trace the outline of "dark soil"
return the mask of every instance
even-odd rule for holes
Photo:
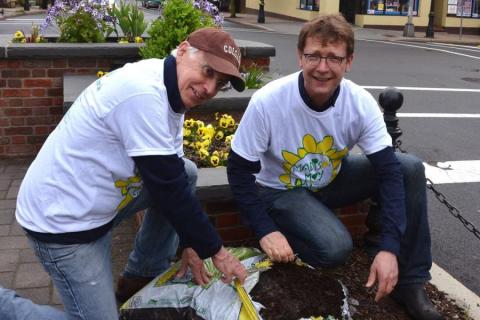
[[[348,291],[348,301],[350,314],[354,320],[409,320],[410,318],[401,307],[388,297],[384,298],[378,304],[374,302],[375,290],[365,288],[371,261],[362,248],[360,243],[356,243],[353,253],[345,265],[331,269],[311,269],[290,264],[276,264],[269,270],[261,273],[259,282],[250,293],[254,300],[267,307],[260,312],[264,320],[295,320],[302,317],[321,316],[325,317],[331,315],[341,320],[341,308],[344,296],[342,289],[337,280],[341,281]],[[183,320],[200,319],[192,309],[157,309],[135,309],[121,312],[121,320]],[[427,293],[436,307],[444,316],[446,320],[475,320],[467,316],[466,312],[433,285],[427,284]],[[240,245],[244,246],[254,246],[259,244],[249,241]]]
[[[374,302],[375,289],[367,289],[365,285],[368,275],[371,262],[369,258],[357,244],[350,259],[345,265],[331,269],[319,269],[311,270],[307,268],[293,265],[285,265],[277,264],[270,270],[261,273],[259,282],[251,292],[254,300],[263,304],[266,308],[261,313],[264,319],[279,319],[291,320],[303,317],[332,315],[339,319],[341,310],[343,294],[341,287],[336,280],[340,280],[348,290],[349,311],[353,319],[390,320],[406,320],[411,319],[400,306],[388,297],[384,298],[378,304]],[[462,308],[431,284],[427,284],[427,293],[439,311],[444,315],[445,319],[457,319],[472,320]]]
[[[341,311],[340,307],[343,303],[344,294],[341,286],[338,281],[327,276],[316,270],[294,264],[278,264],[271,269],[261,273],[261,278],[259,282],[250,293],[253,300],[261,303],[265,308],[260,312],[264,320],[288,320],[321,315],[331,315],[340,319],[341,315]],[[320,283],[324,290],[319,290]]]

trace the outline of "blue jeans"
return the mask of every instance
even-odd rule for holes
[[[64,313],[58,309],[54,308],[50,306],[34,304],[32,301],[19,296],[12,290],[0,287],[0,319],[5,320],[48,320],[67,319]]]
[[[58,291],[64,305],[65,311],[68,319],[99,320],[118,320],[118,313],[114,291],[111,261],[111,251],[112,229],[106,234],[94,242],[82,244],[67,245],[46,243],[29,238],[33,248]],[[114,226],[118,225],[121,221],[141,210],[146,209],[145,215],[141,227],[136,236],[134,248],[130,255],[124,272],[125,276],[148,277],[153,277],[161,273],[170,267],[170,261],[176,253],[178,245],[178,235],[162,213],[162,208],[151,206],[153,202],[144,188],[140,195],[119,212],[114,221]],[[197,169],[194,163],[184,158],[190,191],[194,194],[197,180]],[[64,318],[49,317],[53,320]]]
[[[340,220],[333,214],[332,209],[339,208],[378,195],[379,181],[369,160],[364,155],[348,155],[342,162],[342,166],[339,174],[331,184],[315,193],[303,188],[283,190],[261,187],[259,192],[261,197],[267,205],[270,215],[289,242],[293,250],[306,262],[314,266],[331,267],[338,265],[346,261],[352,249],[352,240],[350,234]],[[423,164],[419,159],[414,156],[396,153],[397,157],[400,162],[404,178],[407,229],[401,241],[400,253],[398,257],[399,267],[399,285],[418,283],[423,283],[431,279],[429,271],[432,263],[430,248],[430,236],[427,212],[426,182]]]

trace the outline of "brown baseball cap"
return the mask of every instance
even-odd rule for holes
[[[187,39],[186,39],[191,46],[203,51],[207,63],[216,71],[231,76],[230,81],[233,87],[238,91],[243,91],[245,87],[245,82],[239,72],[241,57],[241,52],[231,36],[226,32],[220,29],[211,27],[199,29],[191,33]]]

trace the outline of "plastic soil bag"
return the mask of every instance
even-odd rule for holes
[[[221,274],[214,266],[210,258],[204,262],[206,268],[213,276],[208,286],[204,287],[196,285],[193,281],[191,273],[187,273],[183,278],[175,278],[174,276],[181,262],[178,262],[165,272],[158,276],[137,293],[124,303],[120,309],[120,320],[132,320],[149,319],[153,320],[202,319],[210,319],[235,320],[239,319],[242,304],[233,283],[225,284],[220,279]],[[257,263],[265,259],[265,255],[254,248],[226,248],[238,258],[248,270]],[[259,271],[249,273],[243,287],[248,293],[259,280]],[[258,303],[252,303],[257,311],[262,307]]]
[[[220,279],[221,274],[214,266],[210,258],[204,261],[205,265],[208,271],[213,274],[211,283],[205,287],[198,286],[193,282],[191,274],[179,279],[174,277],[179,267],[180,261],[160,275],[127,301],[120,309],[120,320],[126,320],[168,320],[187,319],[210,320],[251,320],[262,319],[261,315],[265,315],[264,320],[297,319],[333,320],[338,319],[351,320],[347,302],[348,294],[346,288],[338,281],[324,276],[318,271],[303,263],[295,264],[276,264],[269,270],[260,276],[260,272],[268,269],[272,264],[263,253],[254,248],[226,248],[238,258],[246,268],[249,274],[243,286],[244,291],[234,283],[228,284],[223,283]],[[320,293],[315,286],[318,281],[327,282],[329,290]],[[246,304],[241,303],[247,299]]]

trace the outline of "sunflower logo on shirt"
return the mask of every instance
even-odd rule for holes
[[[314,191],[329,184],[336,176],[340,169],[341,160],[349,151],[347,147],[339,151],[333,147],[334,141],[333,136],[325,136],[322,140],[317,142],[311,134],[308,134],[303,137],[303,147],[297,149],[297,154],[286,150],[281,151],[284,161],[283,166],[284,170],[284,174],[280,175],[279,179],[287,188],[304,187]]]
[[[135,198],[139,195],[142,189],[143,185],[140,175],[136,175],[128,178],[127,180],[123,180],[119,179],[115,181],[115,187],[120,188],[121,194],[123,198],[119,205],[117,207],[117,212],[125,207]]]

